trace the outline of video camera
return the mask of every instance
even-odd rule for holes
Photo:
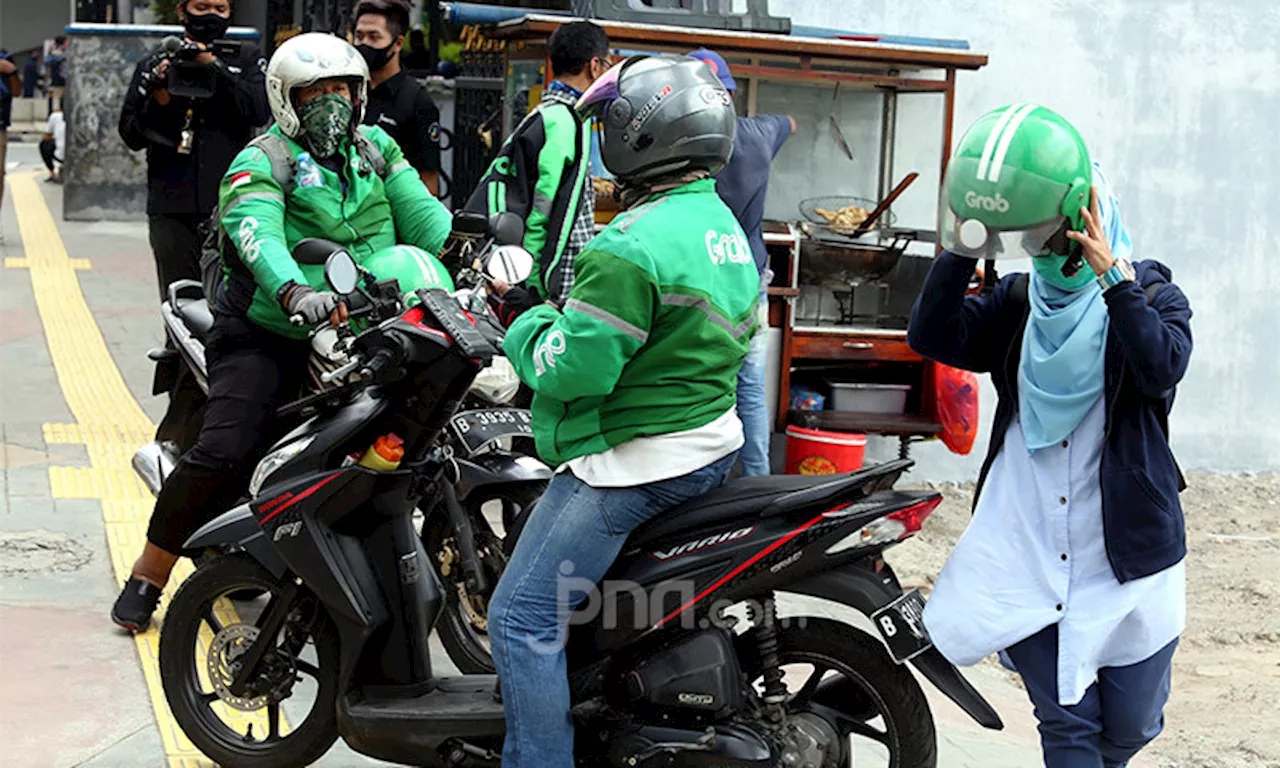
[[[242,44],[229,40],[218,40],[203,49],[196,43],[189,43],[175,36],[168,36],[162,41],[157,69],[162,61],[170,61],[167,75],[163,78],[153,70],[143,73],[143,86],[149,90],[165,86],[172,96],[206,100],[214,95],[216,83],[216,74],[209,66],[195,61],[196,57],[206,50],[219,58],[238,58]]]

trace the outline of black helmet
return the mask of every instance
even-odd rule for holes
[[[633,184],[700,169],[714,175],[724,167],[731,154],[737,125],[732,98],[709,68],[699,61],[683,56],[634,56],[614,66],[596,81],[576,104],[580,113],[599,117],[603,126],[602,157],[605,167],[622,183]]]

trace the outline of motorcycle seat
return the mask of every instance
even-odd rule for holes
[[[687,535],[696,529],[708,528],[721,523],[726,525],[757,518],[784,514],[801,509],[848,502],[877,491],[890,489],[901,473],[914,463],[909,460],[895,460],[842,475],[786,475],[741,479],[727,483],[700,497],[684,503],[656,517],[637,528],[628,539],[628,547],[643,547],[670,536]]]
[[[183,321],[194,337],[202,343],[207,342],[207,337],[213,325],[214,317],[205,298],[186,298],[180,297],[175,300],[174,311]]]

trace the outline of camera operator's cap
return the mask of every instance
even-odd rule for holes
[[[691,57],[705,62],[721,82],[725,89],[731,92],[736,91],[736,83],[730,72],[728,64],[718,53],[705,48],[701,48],[687,54]]]

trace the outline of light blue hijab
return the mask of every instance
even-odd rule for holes
[[[1045,281],[1032,269],[1029,289],[1030,312],[1022,346],[1018,382],[1020,419],[1026,446],[1033,452],[1061,441],[1070,435],[1104,391],[1105,349],[1110,319],[1100,285],[1095,280],[1075,292],[1067,292]],[[1131,241],[1122,221],[1119,203],[1099,165],[1094,162],[1093,179],[1097,188],[1103,227],[1113,254],[1117,258],[1130,259],[1133,250]]]

